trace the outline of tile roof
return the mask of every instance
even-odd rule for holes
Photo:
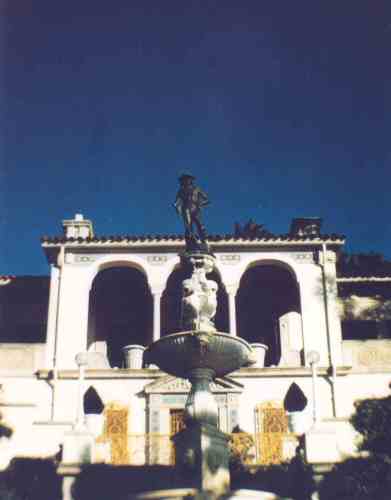
[[[56,236],[54,237],[44,236],[40,239],[43,245],[57,245],[67,243],[85,244],[89,245],[119,243],[123,244],[142,243],[162,243],[181,244],[185,241],[183,235],[111,235],[109,236],[96,236],[92,238],[67,238],[64,236]],[[251,238],[247,237],[238,237],[231,234],[222,235],[219,234],[215,235],[208,235],[207,239],[209,243],[229,243],[233,244],[250,243],[320,243],[343,244],[345,240],[345,236],[335,234],[315,236],[293,236],[289,234],[275,235],[271,235]]]

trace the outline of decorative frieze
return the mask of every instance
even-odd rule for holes
[[[222,255],[218,255],[218,260],[222,262],[221,263],[225,264],[234,265],[239,263],[241,259],[241,256],[238,254],[224,254]]]
[[[296,253],[292,253],[291,256],[296,262],[296,263],[303,264],[310,264],[314,263],[314,259],[313,254],[312,252],[298,252]]]
[[[165,255],[148,255],[146,259],[149,264],[156,265],[161,265],[165,264],[168,260],[168,257]]]
[[[94,255],[79,254],[75,254],[68,251],[65,255],[65,262],[68,264],[87,264],[92,263],[96,261],[96,256]]]
[[[190,390],[190,383],[188,380],[171,376],[166,376],[147,385],[144,390],[148,394],[154,395],[169,393],[182,393],[187,394]],[[241,392],[242,388],[240,385],[226,377],[226,378],[212,382],[210,386],[213,393],[236,393]]]
[[[167,383],[160,389],[165,391],[163,392],[171,392],[176,391],[185,392],[185,393],[189,392],[191,386],[189,381],[185,379],[177,378],[176,378]]]

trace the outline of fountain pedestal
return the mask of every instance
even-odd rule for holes
[[[178,475],[182,477],[188,477],[191,486],[205,492],[212,492],[215,496],[226,492],[229,488],[230,481],[229,472],[229,459],[228,444],[229,436],[218,429],[218,411],[216,401],[210,390],[210,384],[215,376],[215,371],[209,368],[195,368],[189,371],[188,377],[192,385],[185,407],[185,416],[186,428],[172,437],[175,449],[175,461]]]
[[[147,362],[153,363],[169,374],[189,379],[191,386],[185,408],[185,418],[186,428],[172,437],[174,443],[178,478],[182,477],[188,485],[208,493],[210,498],[216,498],[229,490],[229,453],[228,442],[229,436],[217,428],[218,416],[217,405],[209,386],[215,377],[220,378],[239,368],[254,363],[252,347],[241,338],[218,332],[210,333],[199,331],[189,331],[170,335],[163,337],[149,346],[144,353]]]
[[[229,490],[230,483],[229,466],[228,435],[220,431],[213,425],[202,423],[194,423],[187,428],[174,435],[172,439],[174,443],[177,472],[180,477],[185,478],[189,482],[191,486],[205,492],[209,492],[217,497]]]

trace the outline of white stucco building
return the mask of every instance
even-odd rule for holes
[[[95,432],[96,442],[93,459],[117,463],[168,463],[172,460],[169,437],[181,427],[188,384],[142,363],[142,348],[161,336],[179,331],[181,283],[185,276],[180,266],[180,254],[184,249],[184,239],[179,236],[95,236],[92,223],[79,214],[63,223],[64,235],[41,239],[50,269],[50,278],[0,277],[1,336],[0,353],[1,412],[3,421],[13,429],[12,438],[1,442],[3,468],[12,456],[51,456],[57,453],[66,433],[80,416],[80,404],[84,404],[88,427]],[[344,236],[321,234],[319,219],[294,219],[289,234],[277,236],[266,232],[245,231],[234,236],[211,236],[208,241],[217,263],[212,278],[219,283],[217,329],[243,338],[254,345],[260,360],[254,367],[241,369],[222,380],[216,380],[213,389],[218,402],[220,428],[229,433],[236,426],[255,436],[252,461],[268,463],[293,456],[298,434],[309,429],[315,418],[317,432],[308,432],[307,457],[312,462],[332,462],[354,452],[354,433],[348,422],[358,399],[388,395],[391,371],[391,270],[385,262],[373,273],[365,269],[360,276],[360,262],[342,262]],[[75,355],[88,352],[81,394]],[[309,403],[299,414],[294,403],[304,399]],[[319,355],[314,378],[314,352]],[[285,423],[287,414],[291,414],[289,429]]]

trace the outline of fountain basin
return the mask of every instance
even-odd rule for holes
[[[254,364],[254,352],[250,344],[241,338],[219,332],[209,333],[198,331],[188,331],[169,335],[161,338],[149,346],[144,353],[144,359],[146,363],[155,364],[162,370],[177,377],[188,378],[192,370],[200,368],[206,368],[212,371],[215,377],[222,377],[242,367]]]

